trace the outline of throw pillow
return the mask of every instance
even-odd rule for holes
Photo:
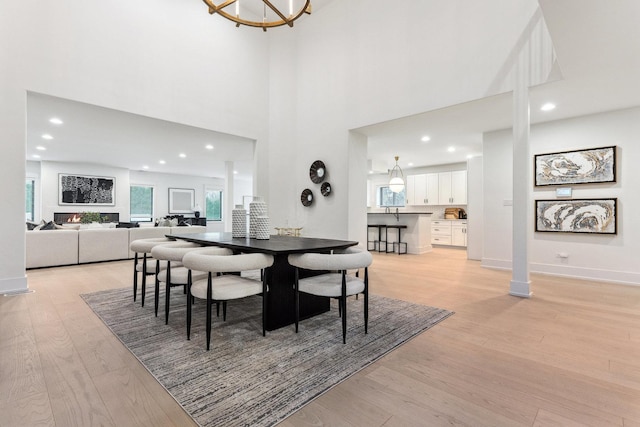
[[[50,221],[48,222],[39,229],[41,230],[54,230],[56,229],[55,224],[53,221]]]
[[[33,230],[41,224],[34,223],[30,222],[26,222],[26,229],[29,230]]]
[[[39,230],[47,224],[44,220],[40,220],[42,221],[35,227],[34,228],[33,230]]]

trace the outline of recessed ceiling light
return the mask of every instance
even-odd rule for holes
[[[160,160],[159,163],[162,164],[166,164],[166,161],[162,160]]]
[[[470,154],[465,157],[468,159],[470,159],[474,157],[472,154]]]
[[[421,140],[422,142],[426,142],[430,141],[431,138],[428,136],[426,135],[422,137]]]
[[[36,149],[41,151],[45,151],[46,149],[46,147],[42,146],[36,146]]]
[[[556,108],[556,105],[552,103],[546,103],[540,108],[542,112],[543,111],[550,111]]]
[[[37,154],[33,154],[32,157],[35,158],[41,158],[41,156]]]
[[[143,165],[142,168],[146,170],[150,168],[149,167],[148,165]]]
[[[179,157],[184,158],[186,158],[186,154],[185,153],[181,153],[180,152]]]
[[[369,174],[373,174],[374,172],[375,171],[371,170],[370,169]]]
[[[204,147],[209,150],[215,149],[214,148],[214,146],[210,144],[209,144]]]
[[[238,174],[238,172],[239,171],[235,170],[234,169],[233,174]]]
[[[447,151],[451,153],[455,152],[456,148],[455,150],[455,147],[451,146],[449,147],[448,147]]]
[[[48,140],[52,140],[54,139],[52,135],[48,134],[43,134],[42,137],[43,139]]]
[[[413,166],[413,164],[414,163],[410,162],[409,161],[408,166]]]
[[[53,124],[60,125],[64,123],[62,120],[56,117],[54,117],[50,119],[49,122]]]

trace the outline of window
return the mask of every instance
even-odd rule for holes
[[[34,210],[35,202],[34,204],[35,196],[35,180],[28,178],[26,179],[25,196],[25,202],[26,200],[25,209],[25,216],[27,221],[34,221],[35,217]]]
[[[395,193],[390,190],[388,186],[382,186],[378,188],[378,205],[381,207],[405,207],[405,188],[401,192]]]
[[[154,201],[154,188],[150,186],[144,186],[132,185],[130,188],[130,221],[145,222],[152,222],[154,215],[153,209]]]
[[[206,219],[209,221],[222,221],[222,190],[207,189],[205,192],[205,207]]]

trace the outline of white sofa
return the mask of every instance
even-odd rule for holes
[[[78,230],[39,230],[39,231],[26,231],[26,268],[33,268],[57,265],[69,265],[78,263]]]
[[[206,232],[206,226],[193,226],[189,227],[154,227],[93,229],[67,230],[63,229],[26,231],[26,269],[34,268],[126,259],[133,258],[134,254],[129,249],[131,241],[139,239],[157,237],[174,234],[199,233]]]

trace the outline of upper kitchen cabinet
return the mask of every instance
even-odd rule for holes
[[[439,205],[463,205],[467,204],[467,173],[466,169],[461,171],[443,172],[438,174],[438,183]]]
[[[435,173],[428,173],[430,174],[408,175],[407,178],[406,192],[407,200],[407,205],[435,205],[439,204],[438,185],[439,174]]]

